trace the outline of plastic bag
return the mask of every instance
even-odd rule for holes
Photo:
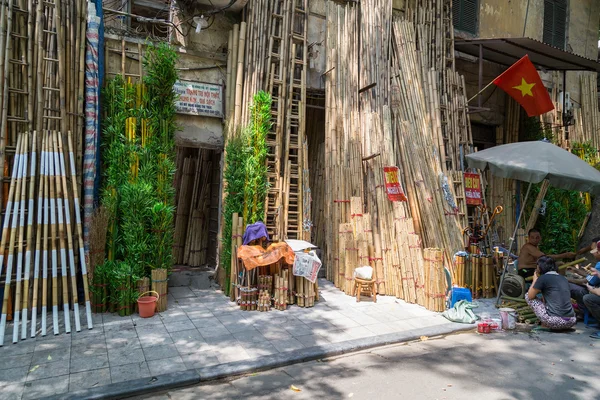
[[[449,320],[453,322],[472,324],[476,322],[479,318],[473,313],[472,309],[478,306],[466,300],[461,300],[455,303],[454,307],[443,312],[442,315]]]
[[[355,269],[354,273],[354,277],[357,278],[365,280],[371,280],[373,275],[373,268],[369,266],[363,266]]]

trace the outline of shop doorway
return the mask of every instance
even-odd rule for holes
[[[173,248],[174,264],[193,267],[216,266],[217,258],[220,188],[221,173],[220,169],[222,150],[202,148],[178,147],[177,151],[176,166],[177,170],[175,175],[174,186],[176,193],[175,202],[176,206],[174,239]]]
[[[314,245],[318,246],[321,251],[325,251],[325,230],[326,216],[324,215],[325,207],[325,139],[325,90],[307,90],[306,123],[306,136],[308,143],[308,163],[311,194],[312,199],[311,210],[312,229],[311,236],[311,241]],[[326,271],[323,267],[320,271]]]

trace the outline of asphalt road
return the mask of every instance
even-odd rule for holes
[[[484,335],[473,333],[460,334],[441,338],[426,338],[422,341],[386,347],[277,369],[219,382],[138,397],[136,399],[166,400],[211,399],[393,399],[436,399],[440,400],[465,399],[499,400],[516,399],[564,400],[569,399],[600,399],[600,341],[589,338],[591,331],[581,325],[574,333],[499,333]],[[292,390],[292,385],[300,391]]]

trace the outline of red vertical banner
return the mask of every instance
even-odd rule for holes
[[[390,167],[384,167],[384,172],[386,191],[389,201],[408,201],[402,189],[399,179],[399,168],[395,166]]]
[[[481,180],[479,174],[467,173],[464,174],[465,189],[466,205],[481,205],[482,201]]]

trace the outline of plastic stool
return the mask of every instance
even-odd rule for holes
[[[453,287],[451,291],[451,299],[450,308],[452,308],[456,302],[460,301],[461,300],[466,300],[470,302],[472,302],[472,295],[470,289],[467,288]]]
[[[586,308],[584,308],[584,325],[587,326],[591,326],[598,325],[598,321],[590,314],[588,309]]]

